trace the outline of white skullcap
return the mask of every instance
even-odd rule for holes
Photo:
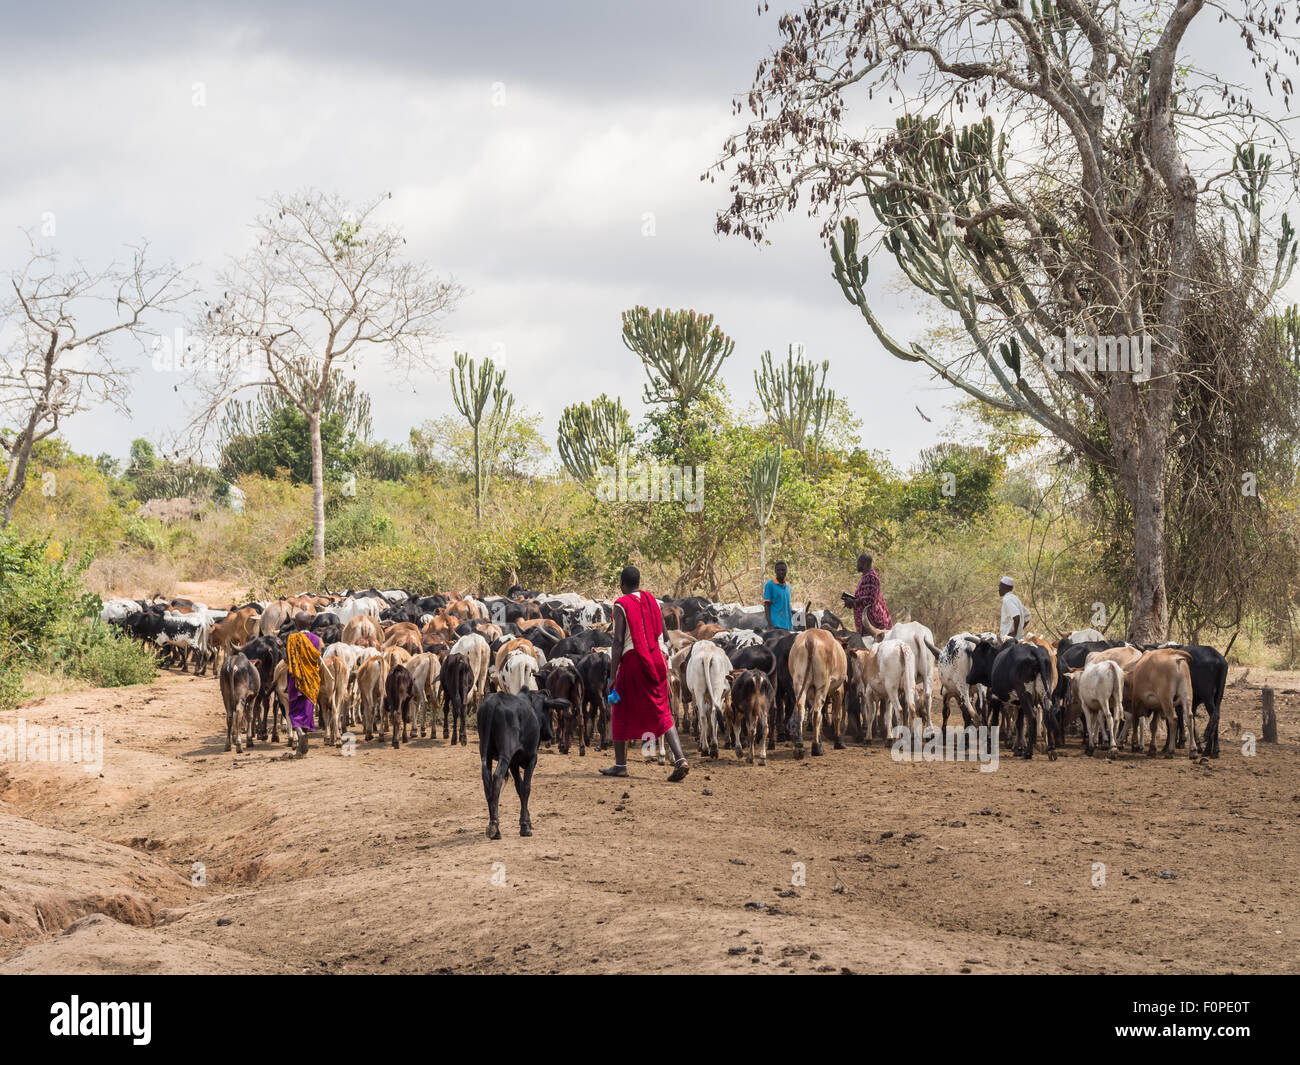
[[[1014,581],[1012,577],[1004,575],[1000,579],[1000,583],[1009,587],[1014,587]]]

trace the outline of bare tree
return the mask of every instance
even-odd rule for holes
[[[437,279],[425,265],[407,262],[402,251],[406,242],[398,228],[378,221],[378,209],[391,193],[354,209],[337,195],[311,192],[273,196],[254,226],[255,247],[231,262],[218,279],[219,298],[209,300],[195,324],[203,347],[197,380],[203,401],[194,423],[205,430],[237,392],[273,386],[308,418],[311,443],[313,498],[313,556],[323,563],[325,543],[324,462],[321,440],[322,411],[333,376],[383,352],[392,370],[405,374],[434,366],[433,343],[442,337],[439,323],[464,294],[454,281]]]
[[[116,334],[129,334],[145,348],[146,338],[153,336],[145,319],[178,303],[193,291],[183,270],[169,263],[153,268],[146,263],[147,244],[131,247],[129,259],[93,271],[80,263],[61,269],[56,253],[42,249],[32,239],[27,260],[9,279],[10,296],[1,303],[4,323],[0,343],[0,447],[7,465],[0,503],[0,526],[7,526],[24,488],[33,446],[59,430],[70,416],[106,403],[124,412],[131,370],[112,349]]]
[[[839,286],[887,354],[917,363],[991,407],[1027,415],[1078,457],[1101,467],[1120,484],[1132,515],[1133,556],[1131,637],[1144,643],[1164,639],[1168,623],[1165,565],[1166,478],[1178,375],[1188,372],[1187,321],[1198,292],[1197,257],[1222,222],[1237,225],[1239,270],[1255,280],[1252,314],[1263,323],[1296,260],[1295,234],[1284,214],[1275,240],[1264,239],[1269,166],[1295,185],[1297,169],[1284,122],[1259,105],[1275,92],[1288,112],[1297,50],[1285,10],[1263,0],[1158,0],[1142,5],[1100,0],[817,0],[779,20],[780,44],[759,66],[753,90],[736,108],[753,116],[745,129],[727,142],[715,170],[730,174],[731,203],[718,217],[717,229],[762,241],[767,225],[802,202],[823,216]],[[939,353],[887,331],[866,296],[869,256],[889,255],[910,285],[960,321],[969,347]],[[1075,335],[1118,356],[1121,342],[1147,352],[1142,374],[1109,372],[1052,358]],[[1206,8],[1230,27],[1212,57],[1220,70],[1204,70],[1183,45],[1189,27]],[[885,95],[901,112],[892,130],[853,124],[849,112]],[[1224,58],[1232,54],[1249,66],[1259,86],[1239,86]],[[870,231],[849,213],[862,207],[875,217]],[[982,122],[958,126],[970,112],[987,112]],[[1256,154],[1251,144],[1273,145],[1273,159]]]

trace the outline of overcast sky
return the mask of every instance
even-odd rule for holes
[[[954,391],[884,354],[832,279],[816,222],[798,216],[775,230],[766,248],[712,234],[714,214],[726,199],[725,187],[698,181],[734,125],[731,98],[749,87],[757,62],[776,39],[776,11],[759,18],[753,0],[661,0],[653,4],[515,2],[225,3],[220,8],[183,2],[16,5],[4,0],[0,177],[0,270],[17,267],[30,229],[52,212],[58,253],[97,265],[144,237],[158,256],[197,264],[196,277],[208,286],[227,256],[245,248],[250,223],[270,193],[316,187],[359,200],[392,190],[383,217],[404,227],[410,253],[470,290],[446,324],[445,363],[453,349],[504,357],[517,402],[542,414],[549,442],[563,406],[608,391],[640,414],[641,367],[620,341],[620,312],[637,304],[709,311],[737,343],[723,379],[741,407],[755,401],[752,373],[764,349],[802,342],[812,357],[831,359],[830,383],[864,416],[863,442],[905,466],[942,433]],[[68,423],[65,434],[77,450],[124,455],[134,436],[157,437],[185,421],[175,376],[156,372],[139,356],[130,419],[92,412]],[[397,387],[377,371],[359,376],[373,398],[377,436],[401,443],[412,425],[452,411],[445,371]],[[915,309],[880,290],[885,321],[904,337],[915,324]],[[653,213],[654,236],[642,236],[647,213]]]

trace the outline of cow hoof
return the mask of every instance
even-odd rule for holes
[[[802,760],[804,756],[804,747],[796,745],[793,752],[795,760]]]
[[[738,760],[745,758],[744,753],[741,747],[738,746],[734,748],[734,752]]]
[[[1114,760],[1117,756],[1117,750],[1113,748],[1107,753],[1107,760]]]
[[[532,829],[530,824],[521,824],[519,833],[521,837],[530,837],[532,834]]]
[[[487,839],[494,840],[500,839],[500,832],[498,823],[492,821],[487,828]]]
[[[224,748],[224,752],[229,752],[231,749],[231,744],[227,743]]]
[[[845,745],[843,741],[837,738],[834,742],[834,750],[841,750],[845,749]]]
[[[824,753],[821,743],[813,743],[811,747],[811,752],[812,756],[817,757],[822,756]]]
[[[585,748],[580,748],[580,749],[579,753],[580,757],[585,757],[586,752]]]
[[[716,744],[711,744],[709,751],[709,758],[717,759],[719,755],[719,751]]]
[[[1049,761],[1055,762],[1058,757],[1058,752],[1054,749],[1052,749],[1047,752],[1048,754]]]
[[[461,745],[464,746],[467,744],[467,738],[462,734],[460,741]]]
[[[767,762],[766,757],[758,759],[757,764],[760,766],[766,766]]]
[[[666,755],[659,755],[657,761],[660,766],[665,766],[667,763]],[[603,747],[600,749],[603,750]]]

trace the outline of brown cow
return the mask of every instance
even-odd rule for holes
[[[847,676],[847,661],[845,650],[830,632],[820,629],[811,629],[797,634],[790,652],[789,667],[794,689],[796,726],[794,755],[797,760],[803,758],[803,727],[805,716],[811,717],[813,729],[812,755],[819,756],[823,754],[821,739],[823,708],[829,708],[829,722],[836,749],[843,749],[842,726],[844,688]]]
[[[456,629],[459,623],[458,619],[445,608],[436,608],[432,617],[422,630],[422,636],[440,636],[450,644],[456,640]]]
[[[256,608],[250,605],[228,613],[225,618],[213,625],[209,635],[209,642],[213,655],[213,670],[215,674],[219,669],[223,655],[229,658],[234,647],[246,645],[257,633],[260,616]]]
[[[1134,728],[1133,751],[1140,749],[1140,719],[1158,711],[1164,719],[1167,735],[1164,757],[1174,757],[1178,720],[1180,712],[1188,740],[1189,757],[1195,760],[1198,751],[1192,719],[1192,688],[1190,672],[1191,655],[1186,651],[1169,647],[1146,652],[1126,670],[1123,695],[1124,725],[1120,732],[1119,743],[1130,727]],[[1151,721],[1151,742],[1147,754],[1154,757],[1156,751],[1156,723]]]
[[[317,703],[317,708],[327,745],[342,746],[342,715],[348,695],[349,681],[348,663],[341,657],[322,658],[320,673],[320,687]]]
[[[381,625],[377,619],[368,615],[360,615],[349,620],[343,628],[340,642],[363,645],[361,636],[373,641],[373,646],[382,647],[384,635]]]
[[[765,766],[769,727],[770,712],[775,700],[775,690],[767,674],[759,670],[733,671],[730,694],[724,713],[724,724],[731,732],[737,759],[745,758],[741,740],[742,726],[747,726],[749,742],[749,765],[756,764],[755,749],[757,745],[757,765]]]
[[[530,654],[537,662],[539,669],[544,665],[544,658],[541,651],[527,639],[522,637],[517,637],[504,644],[495,652],[493,665],[495,670],[499,673],[507,657],[514,651],[519,650]]]

